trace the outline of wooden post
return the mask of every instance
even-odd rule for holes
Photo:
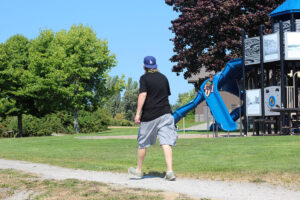
[[[263,27],[264,26],[260,25],[260,62],[261,78],[261,107],[262,119],[265,119],[265,114],[264,97],[264,54],[263,50],[264,46],[263,41]],[[265,133],[265,125],[262,121],[262,130],[263,136]]]
[[[280,79],[281,89],[281,107],[287,108],[286,97],[286,92],[285,94],[286,89],[285,78],[284,59],[284,39],[283,24],[281,20],[279,23],[280,45],[280,75],[281,81]],[[281,123],[281,127],[286,125],[286,122],[285,117],[281,112],[280,119]],[[283,134],[282,132],[280,133]],[[280,129],[282,130],[282,128]]]
[[[277,70],[275,66],[274,66],[272,70],[272,84],[273,86],[277,86],[277,77],[276,79],[277,74]]]
[[[256,65],[254,69],[254,74],[255,72],[254,79],[254,89],[257,89],[258,87],[258,67],[260,66]]]
[[[184,136],[186,134],[185,129],[185,116],[183,119],[183,126]]]
[[[275,19],[271,18],[271,23],[272,29],[272,33],[274,33],[274,20]]]
[[[266,85],[269,86],[270,86],[270,70],[268,69],[266,69]]]
[[[18,137],[23,137],[23,133],[22,118],[22,114],[18,114]]]
[[[294,104],[295,102],[295,108],[298,108],[298,83],[297,85],[298,81],[298,76],[295,76],[294,95],[295,93],[294,102],[295,100]],[[294,32],[296,31],[296,27],[294,13],[291,13],[291,31]],[[293,75],[296,71],[296,63],[294,62],[292,62]]]
[[[284,45],[283,41],[284,39],[283,24],[281,20],[279,24],[280,40],[280,65],[281,81],[281,99],[283,107],[287,108],[286,107],[286,98],[285,91],[286,87],[285,82],[285,78],[284,61]]]
[[[243,89],[243,94],[244,114],[243,121],[244,131],[244,135],[247,135],[248,130],[246,129],[248,128],[247,125],[246,108],[246,80],[245,63],[245,31],[246,30],[242,29],[242,70],[243,82],[243,86],[242,91]]]

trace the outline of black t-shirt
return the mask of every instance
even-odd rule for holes
[[[140,77],[140,93],[146,92],[147,96],[145,102],[143,106],[142,111],[141,121],[145,122],[153,120],[163,115],[168,113],[172,113],[168,98],[169,95],[171,95],[170,90],[168,79],[162,74],[158,72],[153,72],[155,73],[147,73]]]

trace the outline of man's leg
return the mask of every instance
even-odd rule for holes
[[[172,168],[172,147],[169,145],[161,145],[164,153],[166,163],[167,167],[167,171],[169,172],[173,171]]]
[[[138,156],[137,166],[136,168],[130,167],[128,168],[128,172],[129,174],[138,178],[142,178],[143,177],[142,168],[144,159],[146,155],[146,148],[138,148],[138,153],[137,158]]]
[[[142,170],[143,162],[146,155],[146,148],[139,148],[138,151],[138,158],[136,170],[139,172],[143,171]]]

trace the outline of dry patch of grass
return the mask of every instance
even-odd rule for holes
[[[54,180],[43,180],[38,176],[13,170],[0,170],[0,199],[4,199],[21,193],[26,193],[27,195],[26,199],[42,200],[54,200],[58,199],[63,200],[83,200],[87,199],[118,200],[185,200],[191,200],[194,199],[181,194],[159,191],[154,191],[132,188],[125,188],[118,186],[105,184],[97,182],[85,181],[81,181],[74,179],[69,179],[60,181]]]

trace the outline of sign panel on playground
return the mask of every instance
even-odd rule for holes
[[[270,110],[273,108],[280,108],[281,106],[281,90],[280,86],[272,86],[264,88],[264,92],[265,98],[264,102],[265,106],[265,116],[278,116],[281,114],[278,112],[271,112]]]
[[[300,20],[298,18],[296,21],[296,32],[300,32]]]
[[[288,21],[284,21],[282,22],[283,26],[283,32],[287,32],[290,31],[290,25],[291,27],[290,23],[290,20],[286,20]],[[275,23],[274,26],[274,32],[279,32],[279,23]]]
[[[250,65],[259,64],[260,62],[260,38],[258,37],[255,37],[251,38],[245,39],[245,65]]]
[[[298,32],[286,32],[285,35],[285,59],[288,60],[300,60],[300,33]]]
[[[279,32],[263,36],[263,41],[264,47],[263,51],[264,61],[265,63],[270,62],[279,61],[280,59],[280,49]],[[251,38],[245,39],[245,66],[259,64],[260,62],[260,38],[258,37],[255,37]]]
[[[279,61],[280,59],[280,49],[279,36],[279,32],[263,36],[263,45],[264,49],[263,53],[264,57],[264,62],[268,62]]]
[[[260,116],[262,115],[261,108],[261,89],[254,89],[252,90],[247,90],[246,93],[246,115],[249,116]]]

